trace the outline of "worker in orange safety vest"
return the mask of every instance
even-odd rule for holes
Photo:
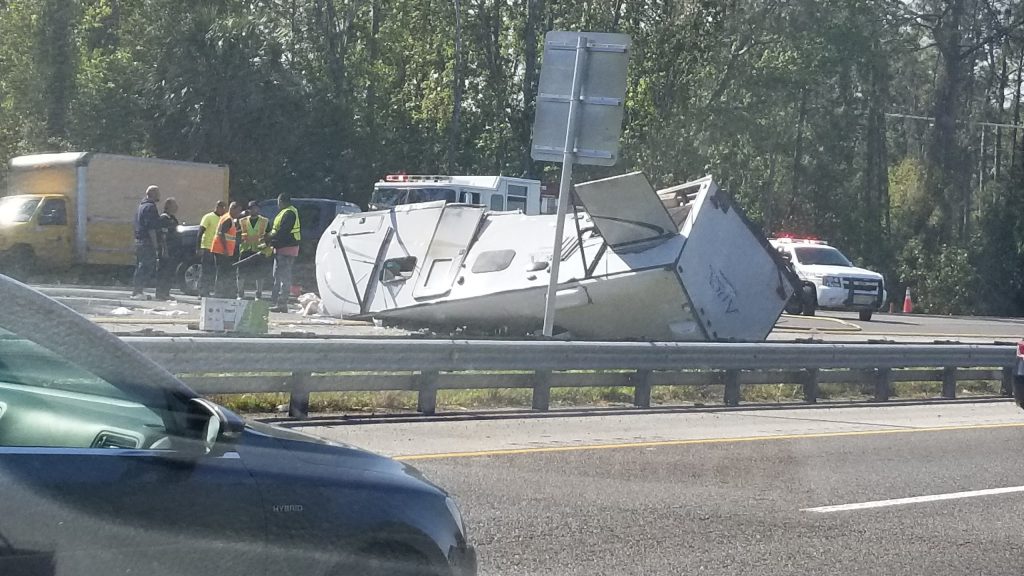
[[[231,276],[226,272],[231,270],[232,264],[237,253],[239,230],[237,220],[241,213],[241,205],[237,202],[231,202],[227,213],[220,217],[217,227],[217,232],[210,250],[217,260],[218,273],[216,282],[215,295],[219,298],[232,298],[236,296]]]

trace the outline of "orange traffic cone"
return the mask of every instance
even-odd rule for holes
[[[913,312],[913,304],[911,294],[909,287],[905,291],[905,297],[903,305],[903,313],[909,314]]]

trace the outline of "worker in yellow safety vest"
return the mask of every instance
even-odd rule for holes
[[[198,253],[200,257],[201,270],[198,285],[198,289],[200,297],[207,297],[211,296],[217,273],[216,257],[211,251],[220,218],[227,212],[227,205],[224,201],[218,200],[213,211],[203,216],[200,222]]]
[[[278,304],[272,310],[278,312],[286,312],[291,289],[294,263],[299,253],[299,245],[301,238],[301,226],[298,211],[292,204],[290,194],[283,193],[278,196],[278,205],[279,211],[274,220],[269,237],[269,243],[274,250],[273,279],[272,300]]]
[[[230,271],[237,252],[238,238],[238,229],[237,220],[241,213],[241,205],[237,202],[232,202],[229,206],[228,212],[220,217],[217,227],[217,231],[210,250],[214,254],[217,261],[218,272],[215,291],[215,295],[220,298],[233,298],[235,295],[230,282]]]
[[[263,280],[268,276],[273,250],[267,243],[267,237],[269,230],[269,220],[260,214],[260,205],[255,201],[251,201],[246,212],[239,221],[239,227],[241,235],[238,260],[236,281],[238,298],[245,298],[245,286],[248,280],[254,281],[256,286],[256,299],[262,299]]]

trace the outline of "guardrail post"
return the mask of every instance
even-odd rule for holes
[[[537,370],[534,375],[534,384],[532,396],[532,409],[540,411],[548,411],[550,403],[550,380],[551,372],[547,370]]]
[[[424,371],[419,374],[417,411],[425,415],[433,415],[436,411],[437,389],[438,371]]]
[[[889,401],[891,394],[892,374],[892,370],[888,368],[881,368],[876,370],[874,375],[875,379],[875,389],[874,396],[876,401],[882,402]]]
[[[812,404],[816,403],[819,396],[818,381],[818,369],[811,368],[803,370],[802,378],[804,401],[807,403]]]
[[[634,406],[638,408],[650,408],[651,404],[651,399],[650,370],[638,370],[630,377],[634,386]]]
[[[1001,373],[1001,394],[1005,397],[1013,397],[1014,367],[1003,367]]]
[[[725,406],[738,406],[740,402],[740,370],[726,370],[724,373],[724,382],[725,386],[724,399]]]
[[[307,372],[294,372],[288,380],[289,398],[289,416],[293,418],[307,418],[309,411],[309,393],[305,386],[306,378],[311,374]]]
[[[943,367],[942,386],[942,398],[955,399],[956,397],[957,375],[956,376],[957,368],[955,367]]]

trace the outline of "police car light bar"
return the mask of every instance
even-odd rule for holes
[[[773,240],[781,244],[786,244],[803,243],[810,244],[827,245],[827,242],[811,236],[805,237],[797,237],[788,233],[784,233],[782,234],[778,234]]]

